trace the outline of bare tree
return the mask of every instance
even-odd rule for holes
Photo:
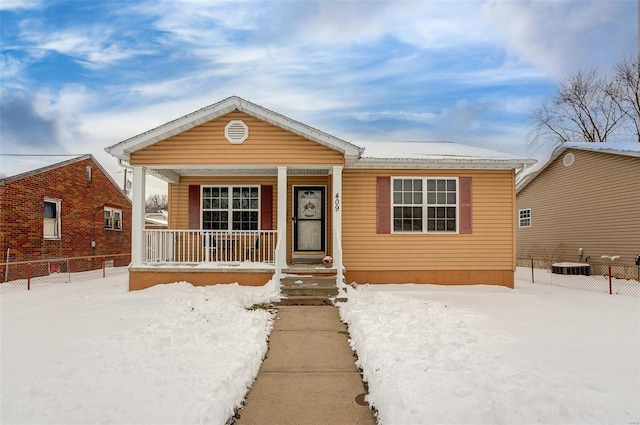
[[[605,95],[610,84],[606,79],[599,77],[595,69],[587,72],[578,72],[561,81],[556,94],[552,100],[534,109],[532,116],[532,129],[528,135],[528,141],[531,146],[543,142],[563,143],[568,142],[606,142],[620,125],[623,114],[612,97]]]
[[[629,57],[618,62],[615,67],[615,73],[612,82],[606,87],[606,93],[613,101],[621,113],[626,124],[634,130],[639,143],[640,143],[640,55],[633,57]]]
[[[163,194],[152,194],[147,197],[145,207],[145,213],[153,213],[158,212],[162,210],[167,210],[168,206],[168,199],[167,195]]]

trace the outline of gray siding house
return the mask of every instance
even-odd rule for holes
[[[609,261],[604,256],[620,256],[614,262],[633,265],[640,254],[640,154],[634,145],[613,143],[595,144],[563,144],[554,150],[547,161],[542,161],[522,174],[516,182],[516,196],[517,256],[564,262]]]

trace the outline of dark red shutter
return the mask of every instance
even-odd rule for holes
[[[459,216],[460,217],[459,230],[460,234],[472,234],[472,178],[468,177],[459,177],[459,200],[460,204],[459,207],[460,211]]]
[[[189,185],[189,198],[188,207],[189,225],[189,229],[200,229],[200,185]]]
[[[391,179],[388,175],[384,177],[377,177],[377,234],[387,234],[391,233],[391,207],[390,202],[391,192]]]
[[[261,230],[273,230],[272,222],[273,214],[273,186],[269,185],[262,185],[261,188],[260,201],[261,205],[260,210],[260,214]]]

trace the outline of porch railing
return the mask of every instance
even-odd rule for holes
[[[198,230],[144,230],[144,242],[145,250],[143,256],[143,263],[193,263],[216,262],[257,262],[275,264],[275,254],[277,242],[277,230],[245,231],[220,231]]]

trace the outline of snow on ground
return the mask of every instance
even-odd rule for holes
[[[369,386],[368,402],[378,410],[380,424],[555,424],[637,424],[640,419],[640,301],[636,297],[614,296],[530,283],[517,279],[515,289],[482,285],[453,287],[430,285],[359,285],[356,291],[349,289],[349,301],[340,304],[341,317],[349,326],[352,346],[358,355],[358,363]]]
[[[349,301],[340,305],[341,315],[347,323],[369,390],[368,400],[378,411],[380,424],[571,424],[638,423],[640,416],[640,302],[639,298],[586,292],[517,280],[515,290],[495,286],[361,285],[355,291],[349,288]],[[195,287],[183,282],[128,293],[126,268],[108,269],[106,280],[100,271],[72,275],[72,282],[0,295],[1,339],[0,422],[4,424],[224,424],[244,397],[256,375],[265,352],[273,318],[269,312],[245,308],[269,300],[274,287],[257,288],[226,285]]]
[[[156,286],[143,291],[127,292],[127,268],[108,269],[108,277],[103,279],[101,271],[73,274],[71,283],[0,295],[1,338],[0,419],[1,424],[224,424],[241,402],[256,376],[267,349],[267,339],[273,323],[273,316],[265,310],[247,310],[251,305],[268,300],[274,287],[257,288],[226,285],[195,287],[185,282]]]

